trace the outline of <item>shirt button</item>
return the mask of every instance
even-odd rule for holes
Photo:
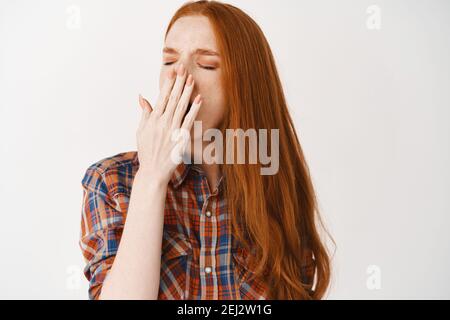
[[[211,273],[212,269],[211,267],[210,267],[205,267],[204,271],[206,271],[204,272],[208,274]]]
[[[207,217],[211,217],[211,212],[209,211],[207,211],[206,214]]]

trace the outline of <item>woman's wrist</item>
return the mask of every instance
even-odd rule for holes
[[[149,188],[155,189],[159,189],[167,187],[168,183],[168,180],[161,177],[156,174],[155,170],[153,170],[145,168],[139,168],[135,176],[135,183],[138,183]]]

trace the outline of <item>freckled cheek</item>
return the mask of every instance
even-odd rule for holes
[[[214,96],[204,100],[205,102],[200,109],[196,119],[203,122],[204,129],[213,128],[218,128],[220,124],[223,120],[224,112],[223,100],[216,96]]]
[[[195,86],[193,94],[194,95],[201,94],[204,99],[205,102],[207,103],[211,101],[217,101],[219,96],[220,96],[222,90],[220,82],[216,80],[218,79],[212,78],[201,77],[196,78],[194,77],[195,82]]]

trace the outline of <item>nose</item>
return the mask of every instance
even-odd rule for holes
[[[181,59],[180,57],[180,59],[177,63],[174,68],[176,73],[178,71],[181,65],[183,65],[186,72],[186,75],[192,74],[192,68],[191,64],[188,59]]]
[[[186,78],[186,80],[188,76],[190,73],[193,77],[194,81],[194,87],[193,91],[191,95],[190,101],[192,102],[193,100],[196,96],[198,92],[198,88],[196,83],[195,81],[196,79],[195,75],[193,71],[193,67],[189,61],[190,60],[185,59],[181,59],[174,65],[174,69],[175,75],[177,72],[182,64],[185,70]]]

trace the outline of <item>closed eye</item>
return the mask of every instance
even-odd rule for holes
[[[200,67],[206,70],[215,70],[216,68],[217,67],[205,66],[199,64],[199,68]],[[174,62],[167,62],[163,64],[166,66],[168,66],[174,64]]]
[[[217,68],[209,66],[206,66],[198,65],[202,68],[208,70],[214,70]]]

